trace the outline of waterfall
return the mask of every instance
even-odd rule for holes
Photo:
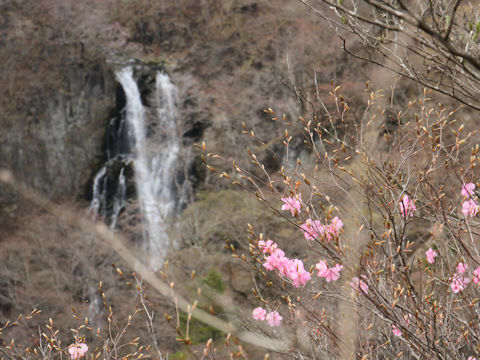
[[[154,105],[156,110],[154,114],[149,114],[142,103],[139,89],[133,75],[133,70],[130,66],[116,72],[116,77],[123,88],[126,96],[126,119],[134,145],[133,160],[137,193],[141,211],[144,217],[145,224],[144,235],[145,246],[149,256],[149,264],[156,270],[162,265],[169,243],[169,239],[166,230],[166,222],[171,215],[175,207],[176,197],[174,182],[177,159],[180,146],[176,128],[175,104],[177,95],[176,87],[172,83],[167,75],[159,72],[156,75]],[[147,136],[147,122],[149,130],[149,136]]]
[[[107,160],[94,177],[92,189],[92,199],[87,214],[94,222],[100,216],[102,220],[110,224],[112,230],[116,225],[118,216],[125,206],[127,198],[127,191],[125,173],[125,168],[131,160],[130,150],[129,152],[130,142],[125,123],[125,114],[123,113],[120,117],[111,119],[107,131]]]
[[[110,227],[112,230],[116,227],[118,216],[121,210],[125,207],[126,203],[126,179],[124,173],[125,168],[122,167],[119,174],[117,192],[116,190],[113,206],[113,211],[111,216]]]
[[[94,179],[93,185],[93,189],[92,200],[89,208],[87,214],[92,214],[92,220],[95,220],[98,214],[101,213],[100,208],[105,201],[104,196],[102,180],[103,180],[106,174],[106,170],[107,170],[106,166],[102,166],[100,170],[96,175]]]

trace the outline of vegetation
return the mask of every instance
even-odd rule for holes
[[[476,7],[460,0],[454,2],[350,1],[293,2],[277,1],[190,1],[61,2],[41,0],[38,4],[17,0],[7,3],[8,19],[29,25],[11,36],[25,44],[37,25],[42,29],[32,49],[53,48],[62,42],[86,46],[92,54],[114,53],[125,45],[125,55],[163,63],[188,95],[181,99],[184,121],[194,124],[197,161],[190,202],[172,228],[178,249],[173,249],[165,266],[155,273],[144,265],[142,249],[138,242],[140,223],[137,204],[131,198],[116,233],[83,217],[85,203],[72,198],[51,200],[14,176],[14,171],[0,169],[0,182],[23,199],[0,220],[6,234],[0,241],[0,359],[106,358],[208,359],[247,358],[341,359],[406,358],[474,359],[480,353],[477,303],[480,283],[478,168],[479,145],[475,119],[478,100]],[[57,58],[47,65],[9,41],[9,50],[23,61],[8,61],[0,82],[11,85],[8,94],[20,106],[32,96],[11,78],[27,79],[36,62],[58,72]],[[317,45],[322,39],[328,44],[343,44],[346,51],[416,82],[416,86],[389,73],[381,73],[389,91],[358,81],[364,67],[341,61],[343,55]],[[342,41],[336,43],[316,18],[300,19],[306,13],[301,4],[328,23]],[[43,44],[41,38],[63,30]],[[282,53],[287,42],[292,42],[288,55]],[[69,30],[64,29],[66,20],[74,19]],[[105,26],[111,33],[96,37]],[[44,85],[56,90],[60,85],[54,82]],[[83,25],[92,13],[92,26]],[[42,88],[41,80],[29,90]]]

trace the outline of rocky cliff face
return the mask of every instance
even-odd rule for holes
[[[126,3],[87,0],[83,2],[39,0],[37,6],[25,0],[11,0],[0,6],[3,15],[0,23],[0,55],[8,60],[0,71],[0,146],[0,166],[13,170],[18,179],[34,187],[53,199],[63,196],[82,196],[89,191],[85,188],[105,156],[103,147],[108,124],[116,105],[117,88],[112,71],[104,59],[119,56],[141,59],[145,63],[164,63],[181,90],[182,133],[184,145],[194,138],[197,142],[202,137],[218,151],[230,157],[246,146],[240,134],[242,120],[255,125],[259,137],[281,137],[281,129],[263,114],[264,107],[273,107],[289,116],[301,113],[303,104],[299,97],[315,94],[313,77],[314,73],[326,91],[330,80],[346,74],[348,66],[339,71],[338,63],[345,63],[343,56],[334,46],[318,47],[321,42],[336,43],[334,35],[326,33],[316,17],[307,17],[304,9],[295,2],[242,0],[193,2],[183,0],[177,5],[152,1],[134,1]],[[294,88],[302,88],[304,93],[295,95],[290,91]],[[0,190],[3,201],[13,197]]]
[[[112,73],[103,61],[93,63],[84,61],[69,66],[63,74],[63,78],[57,88],[35,94],[15,112],[3,117],[0,123],[0,167],[12,170],[16,178],[38,190],[50,198],[77,195],[85,188],[95,165],[103,155],[102,146],[108,121],[115,106],[115,83]]]

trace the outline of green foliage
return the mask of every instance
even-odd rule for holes
[[[211,268],[208,272],[206,276],[202,279],[202,283],[203,282],[210,287],[220,293],[224,292],[226,288],[224,283],[219,273],[213,268]]]
[[[211,326],[193,318],[191,318],[188,325],[189,331],[188,336],[193,344],[205,343],[210,338],[214,340],[226,335],[224,333]],[[202,283],[206,284],[211,289],[218,293],[222,293],[225,291],[226,287],[218,271],[211,267],[206,275],[206,276],[200,279]],[[180,313],[180,322],[182,330],[186,333],[188,316],[184,313]],[[216,306],[212,306],[211,309],[217,314],[223,312],[223,308]]]
[[[171,360],[184,360],[188,359],[187,355],[182,351],[176,351],[176,352],[170,355],[169,358]]]
[[[189,337],[193,345],[194,344],[203,344],[210,339],[215,340],[220,338],[225,337],[225,334],[221,331],[213,327],[191,317],[189,324]],[[180,313],[180,323],[183,330],[185,331],[187,323],[187,314],[183,313]]]

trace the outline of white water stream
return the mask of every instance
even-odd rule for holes
[[[158,72],[156,76],[155,101],[156,112],[152,119],[147,119],[147,111],[142,103],[139,89],[133,75],[133,70],[130,66],[117,72],[115,76],[122,86],[126,96],[126,119],[135,144],[133,158],[136,188],[141,210],[145,220],[144,238],[150,266],[156,270],[162,266],[170,240],[166,231],[166,222],[173,212],[175,208],[176,195],[174,191],[174,183],[175,169],[180,145],[176,128],[176,100],[177,92],[176,88],[171,82],[168,75]],[[152,130],[152,136],[146,137],[146,122]]]

